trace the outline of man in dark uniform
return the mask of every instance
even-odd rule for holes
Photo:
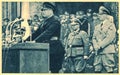
[[[44,18],[44,23],[39,27],[37,31],[34,31],[36,32],[32,34],[32,40],[37,41],[35,42],[49,43],[50,45],[50,70],[52,73],[56,73],[59,72],[60,67],[61,69],[62,61],[64,56],[64,52],[65,52],[63,47],[59,39],[60,37],[60,30],[61,26],[59,21],[58,21],[54,15],[55,10],[56,12],[55,7],[55,5],[49,2],[44,2],[43,4],[43,8],[41,9],[43,18]],[[29,39],[30,38],[26,39],[29,40]]]
[[[87,18],[89,25],[89,36],[90,42],[91,42],[94,30],[93,17],[92,19],[93,15],[93,10],[91,9],[87,9],[86,16],[87,14]]]

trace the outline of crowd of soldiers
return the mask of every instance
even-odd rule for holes
[[[81,27],[81,29],[86,31],[90,37],[91,39],[94,31],[95,24],[96,25],[97,25],[101,22],[100,21],[98,17],[98,13],[92,11],[92,9],[88,9],[86,14],[84,11],[79,11],[75,13],[77,14],[70,14],[66,12],[64,13],[66,14],[60,15],[60,21],[62,26],[61,29],[62,27],[61,32],[62,33],[61,36],[62,40],[65,45],[65,41],[68,36],[69,32],[73,31],[72,30],[70,24],[71,23],[78,21]]]
[[[99,9],[99,13],[94,12],[90,9],[88,9],[86,13],[83,11],[79,11],[75,13],[77,14],[70,14],[66,12],[62,15],[60,15],[60,21],[62,26],[61,27],[61,40],[65,48],[66,53],[65,54],[65,59],[62,67],[62,71],[67,72],[77,73],[81,72],[85,72],[84,65],[86,64],[84,60],[90,60],[86,63],[90,64],[88,67],[91,65],[94,67],[94,72],[98,73],[103,72],[103,68],[109,73],[113,73],[115,69],[114,69],[115,67],[113,66],[118,66],[118,64],[116,63],[118,59],[114,58],[116,56],[113,54],[118,53],[118,50],[116,49],[116,45],[115,41],[116,37],[116,30],[114,22],[113,16],[110,15],[110,11],[106,8],[103,6],[102,5]],[[93,56],[91,60],[90,57],[93,52],[95,54],[94,57]]]

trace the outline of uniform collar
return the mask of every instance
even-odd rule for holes
[[[54,15],[53,15],[48,18],[44,20],[45,22],[53,19],[54,17]]]

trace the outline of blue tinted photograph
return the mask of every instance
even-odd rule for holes
[[[48,74],[55,73],[60,73],[64,74],[69,73],[94,73],[118,73],[119,69],[119,42],[118,44],[119,38],[119,32],[118,34],[119,26],[119,21],[118,17],[119,11],[118,13],[119,7],[118,9],[119,3],[117,2],[2,2],[2,37],[2,73],[50,73]]]

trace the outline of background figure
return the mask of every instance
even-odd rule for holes
[[[111,73],[113,73],[115,65],[115,59],[114,57],[116,52],[115,51],[114,41],[116,37],[116,31],[115,24],[108,19],[107,16],[110,14],[108,9],[107,9],[103,6],[102,5],[99,9],[99,17],[102,22],[102,23],[96,26],[94,31],[93,40],[93,44],[95,51],[95,55],[96,53],[94,61],[95,72],[102,72],[103,68],[105,68],[106,72]]]
[[[32,25],[31,23],[32,29],[33,34],[39,27],[41,23],[39,19],[39,16],[35,14],[32,19]]]
[[[101,23],[101,22],[98,16],[98,13],[95,13],[94,11],[93,16],[93,32],[95,27],[96,26]]]
[[[60,19],[61,29],[60,39],[63,45],[65,45],[64,42],[64,37],[67,27],[66,20],[66,16],[64,15],[60,15]]]
[[[66,41],[67,37],[68,39],[68,34],[70,33],[69,22],[70,22],[69,19],[69,15],[67,14],[68,15],[64,15],[66,14],[62,15],[61,20],[61,35],[60,33],[62,43],[65,47]],[[66,18],[66,16],[67,16],[67,17]]]
[[[8,18],[4,18],[2,24],[2,36],[4,40],[6,33],[6,28],[9,22],[9,19]]]
[[[80,11],[79,10],[78,15],[76,15],[79,21],[81,29],[82,30],[88,33],[88,21],[85,17],[85,15],[84,11]]]
[[[43,18],[44,18],[44,22],[41,27],[38,28],[36,32],[35,30],[35,33],[32,34],[32,40],[37,41],[35,42],[48,43],[50,44],[50,62],[49,60],[50,64],[50,71],[53,73],[58,73],[61,67],[63,58],[64,56],[64,49],[60,40],[59,41],[60,35],[60,26],[61,26],[59,21],[58,21],[54,15],[54,12],[56,8],[55,9],[55,5],[49,2],[44,2],[43,4],[43,8],[41,9]],[[30,38],[26,39],[29,40],[29,39]]]
[[[66,22],[65,23],[66,26],[65,26],[64,39],[63,38],[64,42],[64,45],[66,45],[66,43],[68,36],[71,31],[71,28],[69,24],[70,24],[70,14],[65,12],[66,21],[65,19]]]
[[[88,32],[90,41],[91,43],[93,33],[94,31],[93,19],[92,15],[93,17],[93,10],[91,9],[87,9],[86,16],[87,14],[87,18],[89,25],[88,24],[89,34]]]

